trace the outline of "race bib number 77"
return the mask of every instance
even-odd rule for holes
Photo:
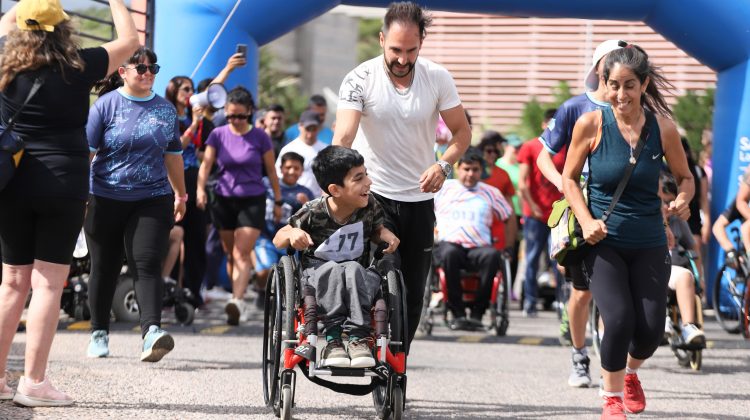
[[[364,253],[364,242],[363,223],[362,221],[349,225],[343,226],[331,235],[325,242],[318,246],[314,253],[315,257],[325,260],[339,262],[358,259]]]

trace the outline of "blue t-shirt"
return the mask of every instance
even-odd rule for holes
[[[307,187],[297,184],[291,186],[287,185],[280,181],[280,189],[283,203],[282,208],[282,214],[279,224],[275,223],[273,211],[274,207],[274,192],[267,177],[263,181],[267,191],[266,206],[266,224],[263,233],[269,238],[273,238],[278,230],[288,224],[289,217],[301,209],[303,204],[297,199],[297,195],[301,193],[307,196],[308,201],[312,200],[316,196]]]
[[[329,127],[324,126],[317,132],[317,140],[318,140],[328,145],[332,144],[333,132]],[[286,138],[285,145],[296,139],[300,134],[299,126],[295,124],[287,128],[285,132]]]
[[[573,97],[564,102],[557,110],[554,116],[549,122],[547,127],[539,138],[546,150],[554,155],[558,153],[566,147],[570,142],[572,138],[572,134],[575,124],[580,116],[587,112],[609,107],[609,103],[600,101],[594,99],[591,93],[587,92]]]
[[[200,162],[198,159],[195,146],[191,141],[183,151],[183,157],[184,169],[186,170],[190,168],[200,168]],[[182,127],[189,127],[193,121],[186,115],[180,117],[178,115],[178,121],[180,125],[180,132],[183,132]]]
[[[96,196],[125,201],[135,201],[148,198],[172,194],[172,190],[168,180],[163,154],[182,154],[177,116],[174,106],[166,100],[155,94],[145,98],[131,97],[119,89],[101,96],[90,109],[86,130],[91,153],[96,153],[91,170],[91,193]]]

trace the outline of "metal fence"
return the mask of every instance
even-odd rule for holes
[[[111,20],[104,19],[83,12],[87,7],[77,10],[66,10],[66,13],[72,17],[76,17],[82,22],[93,22],[108,28],[108,36],[101,36],[101,34],[88,32],[79,27],[77,34],[80,38],[98,41],[103,43],[110,41],[115,38],[116,34],[114,26]],[[137,18],[140,17],[145,18],[145,27],[139,27],[138,32],[142,35],[145,40],[144,45],[153,50],[154,38],[154,20],[155,0],[145,0],[145,10],[140,10],[132,8],[127,9]],[[109,2],[105,0],[90,0],[91,6],[104,5],[108,10],[109,6]],[[7,6],[18,2],[20,0],[0,0],[0,10]]]

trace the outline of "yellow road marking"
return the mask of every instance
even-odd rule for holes
[[[71,324],[66,328],[67,330],[76,331],[83,331],[91,329],[91,322],[89,321],[79,321]]]
[[[460,336],[457,340],[457,342],[468,343],[476,343],[481,342],[484,338],[484,336],[478,335],[467,335],[463,336]]]
[[[231,326],[223,325],[219,325],[210,327],[200,330],[201,335],[202,334],[209,334],[218,335],[226,333],[226,332],[232,328]]]
[[[543,342],[543,338],[535,337],[524,337],[520,339],[519,338],[518,344],[527,345],[539,345]]]

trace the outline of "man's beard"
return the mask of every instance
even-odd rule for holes
[[[398,61],[399,60],[395,59],[390,62],[386,61],[386,65],[389,71],[393,76],[397,78],[401,78],[406,76],[410,74],[410,73],[414,68],[414,63],[410,62],[406,63],[407,70],[402,73],[397,73],[393,68],[398,65]]]

